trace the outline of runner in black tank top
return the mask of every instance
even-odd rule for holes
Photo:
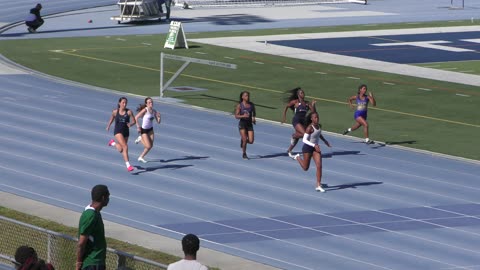
[[[134,167],[129,163],[128,148],[129,129],[131,126],[136,124],[135,118],[131,110],[126,108],[128,101],[126,97],[121,97],[118,102],[117,109],[112,110],[111,116],[108,123],[106,129],[108,133],[110,129],[111,124],[115,121],[114,135],[115,139],[110,140],[108,144],[110,146],[115,146],[120,153],[121,153],[123,157],[128,171],[133,171]]]

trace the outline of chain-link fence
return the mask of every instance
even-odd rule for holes
[[[76,258],[76,249],[77,239],[70,236],[54,232],[28,224],[4,217],[0,215],[0,256],[0,262],[4,264],[11,264],[9,257],[13,258],[16,250],[19,246],[26,245],[33,247],[36,250],[38,257],[52,264],[56,270],[70,270],[74,269]],[[113,249],[109,248],[107,254],[107,270],[155,270],[166,269],[167,265],[162,264]]]

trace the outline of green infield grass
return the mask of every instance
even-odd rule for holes
[[[480,103],[480,90],[473,86],[424,79],[282,57],[189,42],[190,49],[162,49],[167,34],[158,35],[93,37],[0,41],[0,53],[11,60],[29,68],[51,75],[87,84],[144,96],[159,96],[159,52],[236,64],[238,68],[234,70],[196,64],[191,64],[171,86],[188,86],[208,89],[200,92],[178,92],[166,91],[164,96],[180,99],[189,104],[223,111],[232,112],[241,91],[246,90],[251,91],[251,99],[257,106],[257,117],[280,122],[284,104],[285,91],[300,86],[304,89],[308,98],[317,100],[317,107],[324,130],[339,133],[353,124],[353,113],[346,105],[347,98],[355,94],[360,84],[367,84],[377,99],[377,107],[369,107],[370,138],[383,142],[473,159],[480,160],[480,147],[475,144],[473,139],[480,130],[480,114],[477,107]],[[471,22],[441,22],[437,23],[402,24],[342,27],[325,27],[205,33],[187,33],[188,39],[209,37],[324,32],[445,26],[471,25]],[[165,60],[165,82],[183,64],[177,61]],[[471,60],[465,70],[480,70],[480,63]],[[361,137],[363,133],[359,129],[351,135]],[[292,118],[290,111],[287,122]]]

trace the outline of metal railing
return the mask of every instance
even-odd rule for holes
[[[11,261],[14,256],[16,250],[19,246],[26,245],[33,247],[36,250],[38,257],[52,264],[56,270],[69,270],[73,269],[76,261],[76,251],[77,239],[73,237],[21,222],[2,216],[0,216],[0,263],[7,265],[11,264]],[[106,262],[107,270],[163,270],[167,268],[167,265],[158,263],[150,260],[129,254],[121,251],[108,248]]]

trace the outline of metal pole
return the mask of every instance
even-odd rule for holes
[[[163,98],[163,52],[161,52],[160,57],[160,98]]]

